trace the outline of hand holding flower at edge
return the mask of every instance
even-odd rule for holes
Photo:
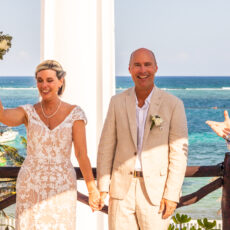
[[[228,141],[230,141],[229,137],[228,136],[230,132],[230,121],[229,116],[227,111],[225,109],[224,113],[225,121],[221,122],[211,121],[206,121],[206,125],[207,123],[217,135],[227,140]]]

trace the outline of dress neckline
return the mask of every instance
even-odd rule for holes
[[[63,120],[64,121],[62,121],[56,126],[52,129],[51,129],[46,125],[37,112],[34,106],[32,105],[33,110],[36,115],[42,124],[44,127],[45,125],[45,128],[51,132],[55,130],[61,126],[67,119],[77,107],[76,105]]]

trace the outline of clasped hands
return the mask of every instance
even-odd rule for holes
[[[105,203],[106,202],[104,202],[107,195],[107,192],[99,192],[97,189],[90,193],[89,194],[89,204],[93,212],[96,211],[98,211],[102,209]],[[173,214],[177,206],[177,203],[173,201],[172,201],[162,198],[160,205],[159,212],[160,213],[162,213],[162,218],[165,219],[166,219]]]
[[[105,203],[104,201],[107,195],[107,192],[100,192],[96,189],[95,189],[91,192],[89,192],[89,205],[94,213],[94,211],[98,211],[102,209]]]

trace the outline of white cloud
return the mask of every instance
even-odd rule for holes
[[[22,50],[17,53],[17,57],[24,60],[29,60],[30,56],[30,55],[27,51],[23,50]]]

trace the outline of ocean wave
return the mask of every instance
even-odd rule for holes
[[[230,90],[230,87],[222,87],[220,88],[187,88],[184,90]]]
[[[195,90],[193,91],[198,90],[208,91],[217,90],[230,90],[230,87],[223,87],[219,88],[160,88],[163,90],[191,90],[189,91]]]
[[[19,88],[15,87],[17,88],[9,87],[0,87],[0,90],[36,90],[38,89],[34,87],[26,88]]]
[[[170,91],[177,90],[208,90],[206,91],[215,90],[230,90],[230,87],[222,87],[220,88],[160,88],[163,90],[172,90]],[[129,88],[124,88],[120,87],[115,89],[118,91],[119,89],[119,91],[123,90],[123,91],[128,89]]]
[[[170,91],[177,90],[208,90],[206,91],[215,90],[230,90],[230,87],[222,87],[220,88],[160,88],[163,90],[172,90]],[[26,87],[22,88],[12,87],[0,87],[0,90],[37,90],[37,88],[35,87],[29,87],[31,88]],[[118,91],[123,91],[128,89],[129,88],[124,88],[120,87],[115,89]]]
[[[115,91],[124,91],[130,88],[124,88],[120,87],[115,89],[117,90]]]

